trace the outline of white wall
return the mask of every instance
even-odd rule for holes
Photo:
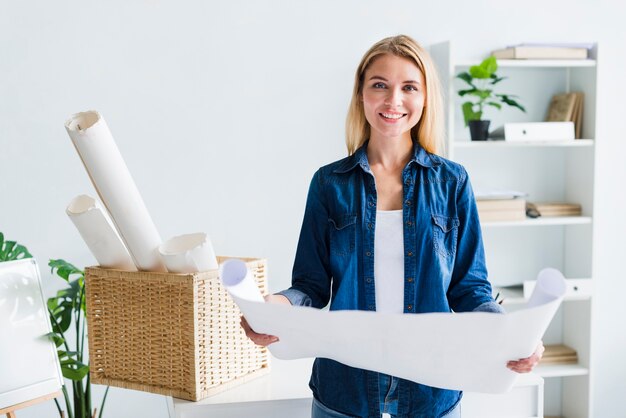
[[[316,167],[344,156],[343,125],[355,68],[363,52],[380,37],[405,32],[425,44],[451,39],[460,55],[478,59],[497,47],[524,41],[595,41],[600,42],[598,140],[596,283],[594,345],[594,416],[611,417],[621,410],[626,341],[621,320],[626,314],[622,296],[626,291],[620,260],[625,226],[622,181],[626,174],[622,156],[626,149],[623,129],[624,68],[625,8],[616,2],[528,1],[522,3],[480,0],[471,2],[365,1],[235,1],[221,2],[142,0],[123,2],[0,0],[0,232],[27,245],[42,266],[47,295],[61,284],[44,271],[48,258],[64,258],[81,266],[95,263],[63,211],[72,196],[94,191],[63,127],[64,120],[77,111],[97,109],[104,115],[163,237],[195,231],[208,231],[219,254],[269,257],[271,290],[287,287],[309,180]],[[163,397],[112,388],[106,415],[120,417],[166,417]],[[25,410],[21,417],[55,416],[55,407]]]

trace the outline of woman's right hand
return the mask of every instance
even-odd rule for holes
[[[256,344],[262,346],[266,346],[275,342],[280,341],[278,337],[272,335],[256,333],[250,326],[243,315],[241,318],[241,325],[245,332],[246,336],[252,340]],[[280,295],[266,295],[265,298],[266,303],[270,303],[291,304],[288,299],[284,296]]]

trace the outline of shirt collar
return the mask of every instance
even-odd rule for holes
[[[343,160],[341,164],[332,172],[336,173],[345,173],[359,166],[366,172],[371,172],[366,151],[369,140],[367,140],[361,147],[357,149],[353,155]],[[414,140],[413,151],[413,155],[408,164],[414,163],[429,168],[441,165],[441,159],[436,155],[428,152],[416,142]]]

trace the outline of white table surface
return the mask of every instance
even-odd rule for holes
[[[258,417],[309,417],[312,394],[308,386],[313,359],[281,360],[271,357],[270,370],[268,374],[236,387],[197,402],[188,401],[176,398],[168,398],[169,413],[171,418],[238,417],[254,415]],[[465,392],[462,405],[464,417],[490,417],[492,411],[501,413],[510,407],[511,416],[541,416],[543,399],[543,379],[536,374],[530,373],[519,376],[513,389],[509,393],[497,395],[482,394]]]

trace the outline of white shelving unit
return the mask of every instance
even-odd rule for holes
[[[439,69],[446,102],[446,119],[448,136],[446,156],[466,166],[474,188],[519,190],[528,193],[528,201],[567,201],[581,204],[583,213],[580,217],[541,218],[507,222],[483,222],[482,227],[490,279],[494,287],[494,293],[499,292],[507,312],[523,308],[526,301],[521,285],[525,281],[534,280],[541,268],[556,267],[570,280],[571,288],[544,337],[544,344],[565,344],[577,350],[578,364],[539,366],[535,372],[545,379],[544,412],[546,416],[587,417],[591,415],[590,374],[594,372],[590,360],[591,313],[593,270],[592,266],[595,156],[595,136],[597,47],[592,48],[590,60],[498,60],[498,75],[508,78],[494,87],[498,93],[517,95],[520,103],[527,109],[527,113],[506,106],[502,111],[486,109],[484,118],[491,120],[490,131],[508,122],[535,122],[544,120],[552,95],[563,92],[580,91],[585,93],[582,138],[574,141],[541,142],[470,141],[468,128],[464,126],[461,109],[462,98],[456,93],[466,84],[455,76],[481,61],[456,61],[451,43],[445,42],[431,46],[431,53]],[[589,284],[581,294],[575,284],[581,276]]]

